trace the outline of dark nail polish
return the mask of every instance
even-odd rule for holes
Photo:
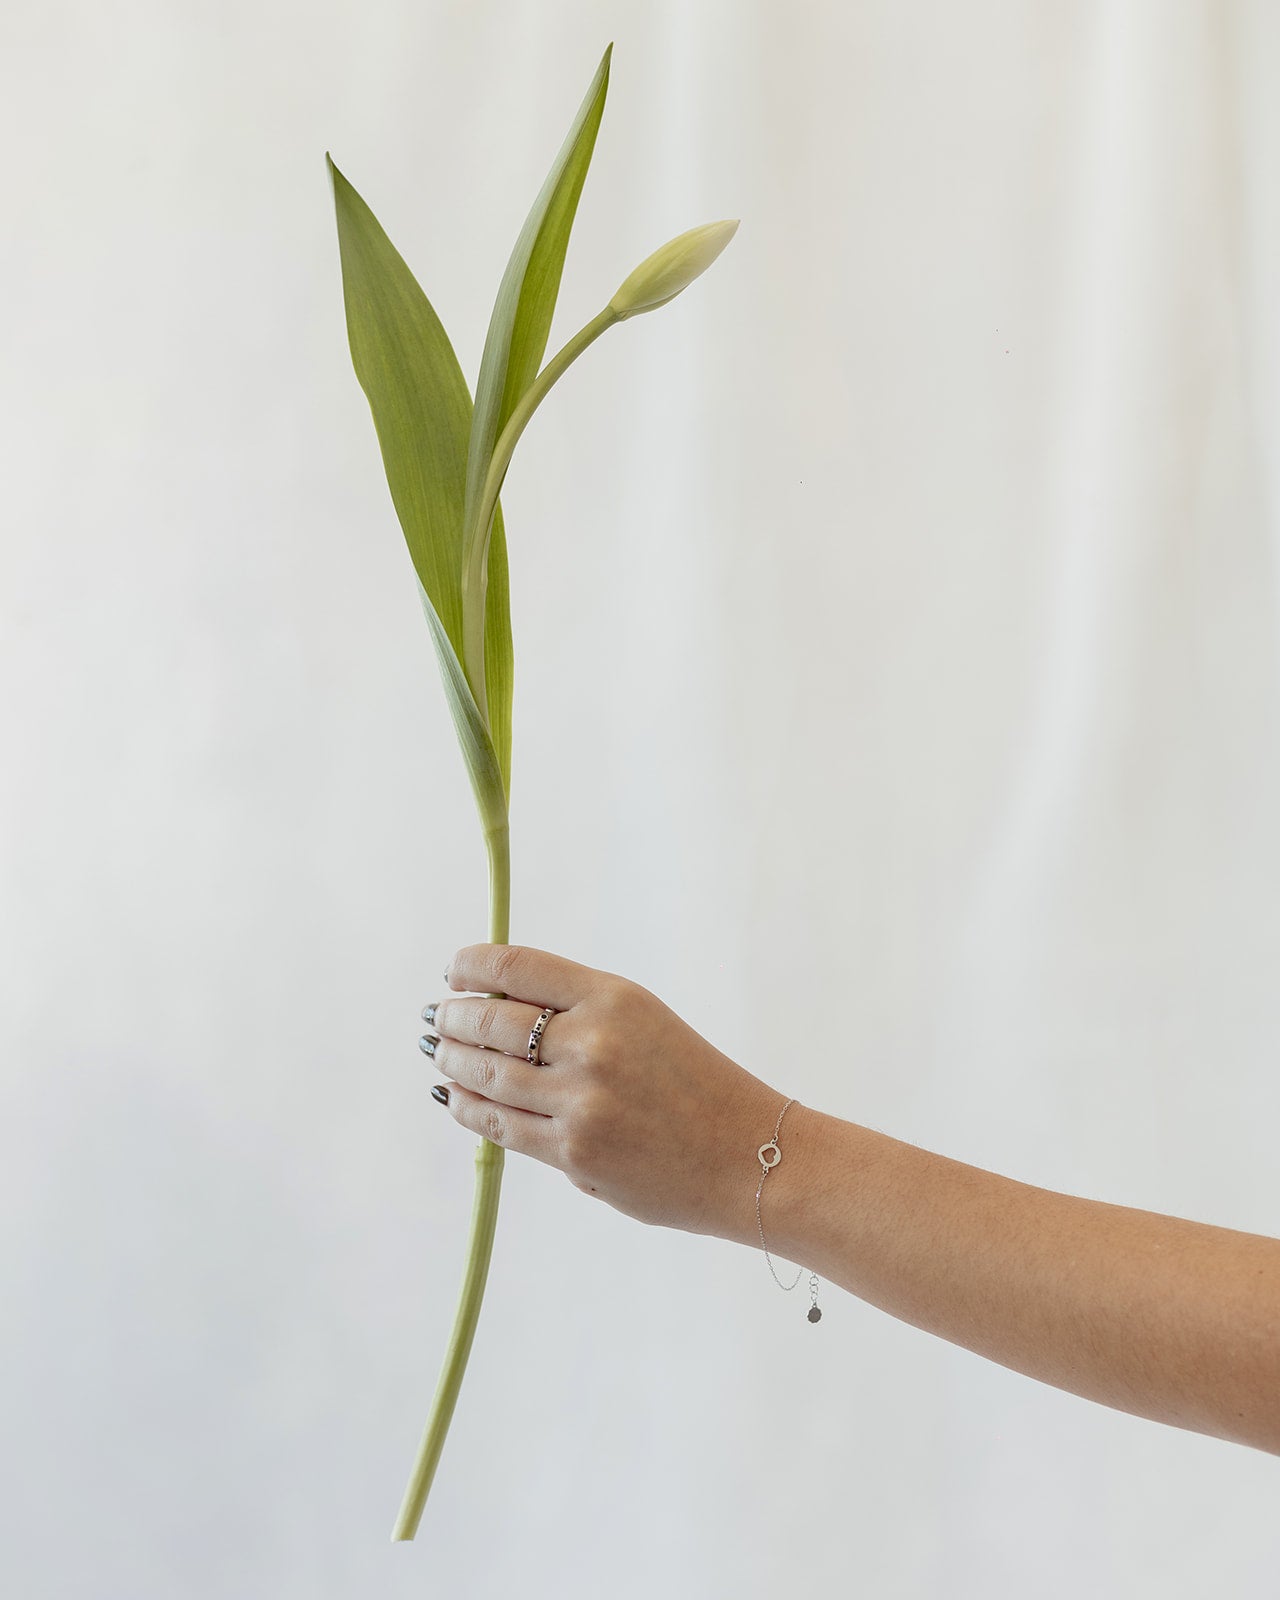
[[[449,972],[447,966],[443,974],[446,984],[450,983],[449,982]]]
[[[434,1098],[440,1103],[447,1106],[449,1101],[449,1092],[448,1087],[438,1084],[432,1087],[431,1093]]]
[[[434,1057],[438,1041],[434,1038],[424,1035],[419,1039],[419,1048],[429,1057]]]
[[[438,1002],[434,1002],[427,1005],[423,1010],[421,1014],[422,1020],[430,1026],[434,1026],[435,1022],[435,1015]]]

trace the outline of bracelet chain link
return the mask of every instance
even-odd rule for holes
[[[755,1198],[757,1223],[763,1251],[771,1274],[780,1288],[788,1292],[794,1289],[804,1275],[804,1267],[799,1268],[796,1278],[791,1285],[783,1283],[777,1274],[765,1240],[761,1212],[761,1196],[765,1179],[769,1173],[782,1160],[782,1153],[778,1146],[777,1141],[783,1118],[789,1106],[795,1102],[793,1098],[787,1100],[780,1111],[771,1140],[760,1147],[757,1153],[762,1170]],[[807,1319],[816,1323],[822,1315],[817,1305],[818,1279],[816,1273],[810,1273],[810,1287],[811,1306]]]

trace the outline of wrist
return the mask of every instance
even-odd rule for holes
[[[814,1264],[808,1257],[813,1245],[823,1167],[821,1157],[824,1124],[831,1120],[796,1099],[788,1107],[777,1134],[779,1157],[761,1185],[761,1162],[756,1157],[754,1178],[750,1185],[751,1227],[749,1242],[761,1252],[761,1228],[771,1258],[811,1269]],[[758,1143],[769,1143],[784,1098],[776,1108]],[[757,1187],[760,1191],[758,1218],[755,1198]]]
[[[819,1187],[820,1166],[818,1156],[824,1116],[786,1095],[745,1073],[748,1080],[721,1128],[719,1200],[714,1209],[714,1222],[706,1231],[761,1252],[761,1222],[770,1254],[803,1266],[809,1264],[788,1252],[798,1247],[813,1216],[812,1203]],[[782,1107],[787,1106],[777,1137],[779,1156],[763,1181],[759,1149],[771,1142]],[[760,1213],[757,1219],[756,1192],[760,1189]]]

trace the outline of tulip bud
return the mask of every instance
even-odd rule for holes
[[[706,270],[718,256],[738,229],[739,221],[735,219],[705,224],[691,229],[664,244],[632,271],[612,298],[610,306],[620,320],[656,308],[673,298]]]

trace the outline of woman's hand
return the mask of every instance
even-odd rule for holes
[[[439,1037],[424,1036],[422,1045],[449,1079],[447,1106],[457,1122],[488,1140],[563,1170],[577,1188],[644,1222],[751,1243],[756,1237],[754,1198],[760,1171],[756,1151],[769,1138],[785,1098],[713,1047],[648,990],[624,979],[527,946],[480,944],[460,949],[447,970],[448,987],[508,998],[448,997],[423,1012]],[[537,1066],[526,1061],[530,1033],[543,1007],[555,1008],[542,1033]]]

